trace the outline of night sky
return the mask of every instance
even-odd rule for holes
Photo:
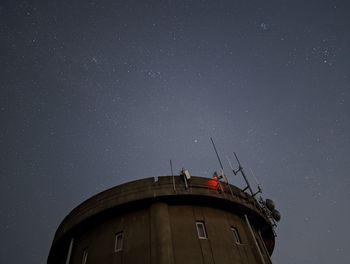
[[[111,1],[4,1],[0,2],[0,213],[0,263],[45,263],[56,228],[70,210],[92,195],[121,183],[150,176],[170,175],[169,159],[173,161],[175,173],[185,166],[194,175],[210,177],[219,166],[210,141],[213,137],[231,183],[243,188],[242,179],[231,175],[226,156],[233,162],[233,150],[237,153],[252,185],[256,188],[254,175],[263,188],[263,197],[273,199],[283,218],[277,228],[276,247],[272,259],[274,263],[295,264],[350,264],[350,175],[350,125],[349,121],[350,105],[350,1],[311,1]]]

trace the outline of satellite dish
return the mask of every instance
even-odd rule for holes
[[[275,209],[273,210],[272,211],[272,215],[273,219],[277,221],[278,223],[280,221],[281,217],[281,215],[279,211]]]
[[[265,203],[267,208],[271,211],[272,211],[276,208],[275,207],[273,200],[269,199],[266,199]]]

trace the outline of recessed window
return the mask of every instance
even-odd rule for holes
[[[84,249],[83,253],[82,264],[86,264],[87,262],[88,254],[88,250],[86,249],[88,248]]]
[[[206,239],[208,238],[205,226],[205,223],[201,221],[197,221],[196,224],[196,225],[198,236],[201,239]]]
[[[242,243],[241,240],[240,236],[238,232],[238,229],[234,227],[231,227],[231,229],[233,236],[234,240],[237,244],[241,244]]]
[[[120,232],[116,234],[115,237],[115,245],[114,250],[115,252],[122,251],[123,249],[123,232]]]

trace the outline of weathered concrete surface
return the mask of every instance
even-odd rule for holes
[[[190,188],[186,189],[181,176],[171,177],[159,177],[157,182],[152,178],[132,182],[117,186],[96,195],[87,200],[74,209],[63,221],[57,230],[48,259],[48,264],[65,263],[70,241],[74,237],[74,243],[70,263],[82,263],[82,251],[88,250],[88,263],[150,263],[155,264],[167,263],[172,264],[179,263],[262,263],[250,232],[244,220],[244,215],[248,216],[259,244],[264,245],[258,233],[260,231],[269,251],[263,250],[263,258],[266,263],[270,263],[268,255],[272,253],[274,245],[274,237],[271,224],[255,200],[235,186],[222,184],[224,191],[220,192],[211,188],[208,184],[209,179],[200,177],[192,177],[188,184]],[[198,239],[195,221],[204,221],[207,229],[208,239]],[[123,250],[119,252],[114,252],[114,239],[117,232],[124,232]],[[243,244],[235,244],[230,227],[238,228]]]

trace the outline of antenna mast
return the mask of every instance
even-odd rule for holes
[[[174,192],[176,192],[175,181],[173,170],[172,160],[170,158],[170,166],[172,178]]]
[[[237,175],[239,171],[241,173],[247,185],[246,188],[243,189],[243,191],[249,190],[252,197],[255,197],[259,192],[260,194],[261,190],[260,186],[258,186],[258,191],[254,193],[250,185],[249,181],[248,181],[240,162],[235,152],[233,152],[239,166],[237,170],[234,170],[232,166],[231,165],[232,173],[233,171],[234,175]]]
[[[227,186],[228,185],[231,195],[233,196],[233,193],[228,181],[228,180],[224,172],[224,169],[220,158],[215,145],[215,144],[211,136],[210,139],[211,141],[215,152],[221,168],[223,176],[224,176]]]

